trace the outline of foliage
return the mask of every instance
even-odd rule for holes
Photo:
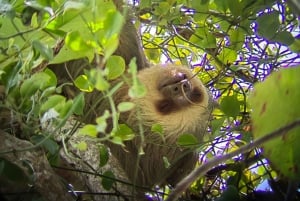
[[[254,138],[264,135],[300,117],[297,105],[300,96],[297,92],[299,68],[279,70],[283,67],[288,68],[300,64],[299,23],[296,16],[285,1],[265,0],[252,1],[248,0],[160,0],[154,1],[142,0],[129,2],[135,16],[135,24],[141,31],[141,38],[146,56],[153,63],[173,62],[189,65],[206,85],[221,105],[214,112],[205,146],[199,145],[201,163],[237,149],[253,140],[250,117],[252,114]],[[36,146],[44,146],[49,158],[56,156],[60,146],[55,140],[53,133],[61,128],[72,115],[81,115],[84,104],[83,93],[99,90],[110,99],[111,112],[107,112],[96,119],[96,125],[87,124],[79,132],[96,138],[99,132],[105,133],[107,119],[113,116],[114,130],[101,140],[109,140],[122,146],[124,141],[133,139],[134,135],[131,129],[125,125],[118,125],[118,115],[133,108],[132,103],[124,102],[116,106],[112,101],[112,96],[123,83],[111,86],[109,81],[121,77],[125,70],[125,61],[120,57],[112,55],[119,43],[118,38],[125,19],[110,0],[72,1],[59,0],[9,1],[1,0],[0,8],[0,115],[5,116],[8,112],[13,118],[8,122],[1,119],[0,128],[20,138],[29,140]],[[218,196],[220,200],[243,199],[245,194],[249,194],[260,188],[260,184],[268,180],[273,181],[279,177],[261,153],[259,148],[248,153],[239,155],[209,171],[207,178],[199,178],[192,184],[190,192],[196,199],[213,200]],[[62,87],[71,83],[59,83],[54,73],[45,67],[49,64],[55,64],[86,57],[89,61],[98,61],[99,68],[90,70],[75,79],[73,84],[83,92],[72,98],[68,99],[61,94]],[[289,167],[298,167],[297,130],[292,131],[284,145],[279,138],[265,145],[266,156],[277,170],[293,179],[299,178],[299,172],[290,175]],[[129,67],[133,81],[129,96],[142,97],[145,91],[136,77],[136,66],[133,60]],[[177,142],[178,146],[194,146],[198,143],[190,134],[184,134]],[[10,164],[0,157],[0,175],[11,175]],[[113,173],[109,171],[104,173],[103,186],[107,189],[111,189]],[[106,164],[109,156],[106,148],[102,146],[99,150],[101,156],[101,167]],[[266,116],[261,116],[259,112],[265,103],[270,104]],[[290,166],[286,167],[282,162],[285,157],[286,152],[290,153]],[[163,129],[154,124],[153,130],[163,137]],[[248,99],[253,87],[257,90],[250,105]],[[273,71],[279,71],[276,76],[281,75],[280,81],[275,78],[276,74],[267,78]],[[86,149],[86,144],[82,143],[77,148]],[[279,150],[273,151],[273,146],[280,146]],[[18,123],[18,127],[14,127],[12,121]],[[288,89],[288,98],[283,98]],[[273,112],[278,109],[281,115]],[[258,81],[264,83],[255,85]],[[19,174],[19,170],[14,171]]]

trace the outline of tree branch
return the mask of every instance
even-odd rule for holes
[[[61,179],[56,174],[51,167],[42,149],[29,150],[22,152],[17,152],[1,153],[7,150],[14,150],[30,146],[34,146],[30,142],[16,138],[13,136],[1,130],[0,129],[0,158],[3,158],[19,167],[27,177],[34,176],[33,185],[35,191],[36,191],[46,200],[52,201],[53,200],[73,200],[72,196],[65,192],[67,192],[66,186],[63,184]],[[28,184],[29,183],[25,182],[17,186],[15,182],[11,185],[5,186],[0,186],[0,194],[13,193],[20,193],[24,190],[28,190]],[[33,173],[28,175],[28,169],[23,165],[24,161],[32,167]],[[2,177],[0,179],[0,183],[4,182]]]
[[[215,166],[235,156],[249,151],[275,138],[280,136],[294,128],[300,126],[300,119],[298,119],[293,122],[270,133],[269,134],[257,139],[250,143],[239,148],[238,150],[234,151],[222,156],[214,158],[193,171],[187,176],[177,184],[173,191],[171,192],[166,201],[175,201],[191,184],[194,181],[199,177],[204,176],[207,171],[208,171]]]

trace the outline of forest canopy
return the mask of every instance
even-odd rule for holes
[[[212,115],[204,141],[200,142],[188,133],[183,133],[172,146],[190,147],[199,152],[199,161],[187,182],[180,183],[182,188],[172,186],[156,189],[148,189],[151,200],[174,200],[179,196],[184,200],[299,200],[300,154],[298,143],[300,139],[300,90],[300,31],[299,26],[300,4],[297,0],[156,0],[134,0],[126,2],[103,0],[40,0],[20,1],[0,0],[0,139],[6,142],[0,145],[0,199],[15,200],[26,194],[26,200],[74,200],[80,200],[80,189],[67,188],[67,184],[63,184],[57,171],[62,167],[60,157],[62,151],[68,156],[74,151],[86,152],[96,143],[100,169],[109,163],[110,154],[103,141],[109,140],[118,146],[124,146],[124,142],[134,139],[135,135],[130,128],[122,124],[118,125],[118,116],[130,110],[135,106],[130,102],[123,102],[117,105],[111,102],[111,110],[98,117],[93,124],[80,125],[75,119],[88,115],[82,112],[85,104],[84,94],[97,90],[111,101],[112,94],[120,88],[122,84],[112,85],[114,79],[123,79],[127,83],[127,68],[132,79],[130,96],[139,97],[147,93],[136,78],[144,58],[136,58],[129,60],[118,54],[120,46],[128,47],[120,51],[127,52],[136,51],[124,39],[122,33],[130,20],[138,34],[134,37],[141,45],[142,55],[147,59],[147,65],[170,63],[187,66],[204,84],[212,95],[216,105]],[[102,189],[109,190],[110,194],[106,194],[89,189],[85,190],[88,200],[101,200],[112,197],[130,199],[115,190],[115,185],[119,182],[118,173],[110,170],[101,171],[88,164],[84,164],[89,168],[82,170],[72,168],[74,163],[63,166],[76,175],[79,184],[84,174],[91,174],[100,178]],[[87,62],[92,67],[74,79],[72,83],[58,77],[49,66],[55,66],[79,59]],[[106,122],[107,118],[112,118],[113,126],[118,127],[117,131],[104,137],[97,134],[106,131]],[[82,139],[73,143],[72,151],[67,146],[69,138],[79,129]],[[75,86],[78,93],[66,96],[62,89],[69,86]],[[163,131],[159,124],[155,124],[151,127],[157,134],[163,136]],[[77,164],[83,158],[72,155]],[[45,178],[56,175],[50,182]],[[210,164],[202,171],[203,164]],[[37,177],[44,170],[44,176]],[[46,197],[54,194],[58,197]]]

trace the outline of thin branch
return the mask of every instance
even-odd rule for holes
[[[257,139],[250,143],[241,147],[237,150],[229,153],[225,155],[218,157],[216,157],[209,161],[193,171],[187,176],[177,184],[173,191],[171,192],[166,201],[175,201],[182,193],[184,191],[190,186],[193,181],[199,177],[204,176],[207,171],[208,171],[215,166],[235,156],[249,151],[275,138],[280,136],[289,131],[299,126],[300,126],[300,119],[298,119],[293,122],[270,133],[269,134]]]

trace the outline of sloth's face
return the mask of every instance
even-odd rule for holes
[[[192,74],[190,70],[182,66],[166,65],[167,66],[160,65],[156,66],[153,66],[140,71],[138,75],[139,80],[145,85],[147,92],[145,96],[131,100],[136,104],[139,109],[140,118],[145,126],[151,126],[155,123],[159,124],[164,128],[165,136],[169,136],[168,139],[177,140],[176,135],[177,136],[183,133],[191,133],[196,135],[201,138],[206,128],[210,110],[209,103],[210,97],[208,92],[200,80]],[[136,117],[136,111],[132,111],[131,118],[133,123]]]
[[[159,112],[163,114],[167,114],[173,112],[175,110],[179,110],[194,104],[200,104],[203,99],[204,94],[203,87],[196,82],[195,81],[196,78],[192,77],[192,73],[188,71],[182,69],[178,69],[174,68],[173,70],[169,71],[158,81],[158,85],[157,89],[161,94],[163,98],[157,101],[156,102],[156,107]]]

